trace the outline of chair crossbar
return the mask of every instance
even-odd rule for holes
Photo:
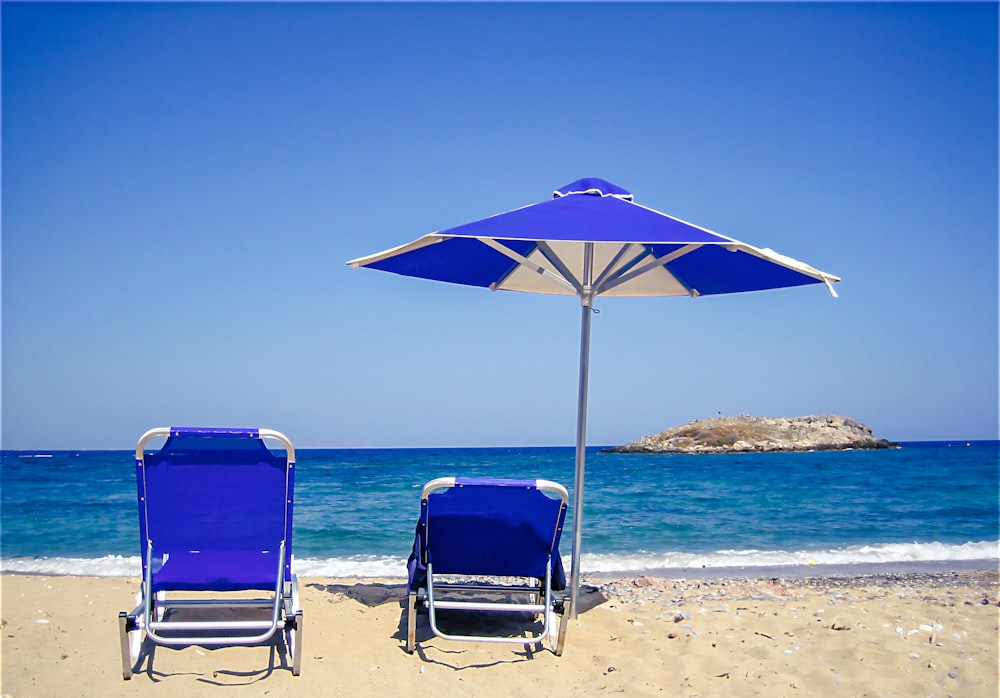
[[[226,608],[236,608],[261,606],[265,606],[269,608],[274,605],[274,599],[234,599],[227,601],[224,599],[179,599],[175,600],[170,600],[157,604],[162,608],[191,608],[199,606]]]
[[[436,582],[435,588],[442,591],[455,592],[501,593],[522,593],[537,594],[543,590],[538,586],[524,585],[496,586],[487,586],[474,584],[441,582]]]
[[[494,643],[516,644],[520,645],[531,644],[535,644],[544,640],[548,635],[548,626],[546,623],[546,628],[536,636],[512,637],[485,636],[481,635],[471,636],[459,635],[455,635],[444,633],[439,630],[436,632],[437,636],[447,640],[458,641],[468,641]]]
[[[151,624],[154,629],[167,629],[174,628],[186,630],[213,629],[223,629],[227,628],[242,629],[258,629],[269,628],[273,625],[270,620],[243,620],[240,621],[155,621]]]
[[[435,606],[439,609],[462,610],[473,610],[507,612],[541,613],[546,611],[546,606],[541,604],[527,604],[511,603],[464,601],[451,601],[435,600]],[[425,600],[423,606],[428,607],[429,603]]]
[[[270,630],[257,635],[249,636],[226,635],[215,637],[200,637],[194,638],[186,636],[171,637],[160,635],[156,636],[156,643],[169,646],[198,644],[199,645],[256,645],[273,638],[274,632]]]
[[[251,621],[176,621],[162,622],[154,621],[151,625],[152,630],[209,630],[230,629],[239,630],[243,629],[250,630],[271,629],[273,625],[270,620],[260,621]]]
[[[165,644],[192,644],[192,638],[178,637],[161,634],[165,631],[218,630],[230,629],[236,632],[247,630],[260,630],[264,632],[251,636],[238,635],[214,637],[197,637],[195,643],[201,645],[224,644],[255,644],[270,639],[280,626],[279,609],[275,607],[275,611],[269,620],[245,621],[160,621],[146,620],[145,627],[147,635],[156,641]]]
[[[195,599],[167,600],[158,604],[160,608],[212,607],[233,608],[273,607],[274,599],[265,599],[238,599],[234,600],[214,599]]]

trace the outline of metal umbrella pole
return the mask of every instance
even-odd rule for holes
[[[583,499],[585,464],[586,430],[588,394],[590,334],[593,296],[592,291],[593,253],[594,247],[593,243],[586,243],[584,248],[583,287],[580,295],[582,308],[579,377],[577,432],[576,441],[573,514],[573,541],[571,561],[571,618],[575,620],[578,614],[578,608],[583,511]]]

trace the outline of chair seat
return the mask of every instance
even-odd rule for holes
[[[171,553],[161,568],[152,574],[152,591],[203,591],[275,590],[280,561],[279,554],[277,550],[257,553],[241,551],[210,551]]]

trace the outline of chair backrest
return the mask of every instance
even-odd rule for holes
[[[558,546],[565,517],[567,501],[566,490],[555,483],[531,480],[471,479],[458,478],[434,481],[425,488],[421,503],[421,521],[423,525],[428,558],[436,574],[453,574],[544,577],[546,564],[551,555],[558,556]],[[432,491],[435,482],[447,489]]]
[[[254,429],[208,429],[172,427],[168,430],[153,430],[142,438],[136,451],[136,465],[143,578],[148,574],[146,556],[147,543],[151,538],[156,558],[172,553],[187,553],[192,551],[277,553],[281,543],[285,543],[285,580],[291,577],[294,448],[278,433],[286,453],[278,456],[265,445],[263,437],[277,433]],[[162,448],[154,453],[144,454],[144,441],[157,436],[168,436]]]

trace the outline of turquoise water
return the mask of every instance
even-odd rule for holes
[[[897,450],[731,455],[640,455],[588,453],[584,513],[583,572],[601,572],[669,568],[996,559],[998,548],[998,474],[1000,447],[997,442],[910,444]],[[419,491],[425,481],[442,476],[539,477],[561,482],[572,490],[574,461],[572,448],[492,448],[466,449],[298,450],[294,545],[297,572],[306,575],[403,576],[419,506]],[[132,451],[2,452],[2,544],[0,562],[4,571],[93,574],[137,574],[139,566],[134,473]],[[561,553],[569,555],[571,536],[567,532]]]

